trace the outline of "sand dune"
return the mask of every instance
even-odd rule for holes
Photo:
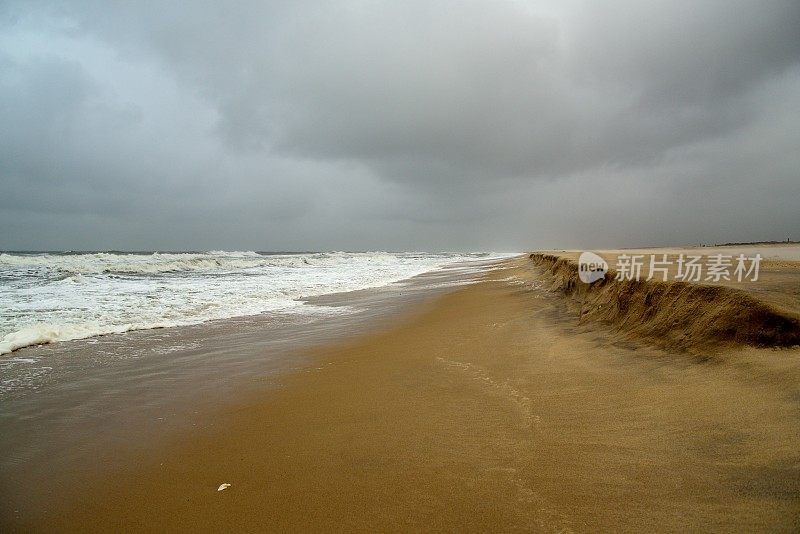
[[[746,289],[737,287],[667,280],[616,280],[614,270],[590,285],[579,281],[577,262],[568,255],[532,253],[530,259],[549,288],[562,292],[581,321],[600,321],[618,328],[629,336],[643,337],[671,349],[700,351],[729,344],[737,344],[761,347],[789,347],[800,345],[800,315],[771,303]],[[796,269],[796,276],[800,281],[800,269]],[[766,269],[769,278],[769,265]]]

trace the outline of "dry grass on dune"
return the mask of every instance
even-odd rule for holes
[[[734,288],[673,281],[616,280],[613,270],[604,278],[588,285],[579,280],[577,263],[571,259],[543,253],[532,253],[529,258],[541,270],[549,289],[562,292],[567,296],[570,307],[579,315],[581,321],[594,320],[611,324],[633,336],[646,338],[658,344],[669,348],[688,351],[705,349],[728,344],[749,345],[759,347],[789,347],[800,345],[800,319],[794,314],[764,302],[744,291]]]

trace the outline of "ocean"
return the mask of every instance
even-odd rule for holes
[[[317,306],[304,302],[304,298],[389,285],[414,276],[461,262],[506,256],[492,253],[336,252],[308,253],[282,253],[209,251],[205,252],[96,252],[88,253],[68,252],[0,253],[0,355],[28,346],[130,331],[197,324],[213,320],[262,314],[306,314],[319,315],[349,313],[347,307]]]

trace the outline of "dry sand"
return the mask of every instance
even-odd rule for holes
[[[419,530],[478,531],[800,531],[800,350],[729,346],[718,350],[677,352],[613,329],[601,321],[580,321],[563,294],[548,287],[546,271],[526,257],[507,262],[504,269],[491,272],[484,282],[458,289],[409,314],[395,327],[314,351],[312,366],[284,377],[275,392],[242,398],[233,407],[208,416],[203,425],[174,439],[156,453],[126,453],[125,469],[84,473],[85,486],[65,489],[50,502],[48,513],[11,525],[14,529],[44,531],[264,531],[396,531]],[[218,493],[222,482],[232,486]]]

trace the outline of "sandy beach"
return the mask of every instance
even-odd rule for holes
[[[537,531],[797,531],[800,519],[800,348],[759,346],[727,340],[723,343],[657,343],[657,330],[643,330],[577,312],[553,271],[527,255],[504,262],[475,282],[414,305],[374,331],[306,350],[307,366],[281,374],[270,391],[242,393],[223,408],[203,412],[189,427],[146,449],[120,448],[111,453],[119,461],[113,468],[100,462],[77,471],[47,497],[46,510],[3,518],[6,531]],[[764,266],[766,284],[780,278],[786,301],[795,303],[800,268],[795,259]],[[792,321],[797,311],[768,304]]]
[[[84,0],[0,0],[0,534],[112,532],[544,532],[800,532],[800,0],[574,1],[159,2],[88,2]]]

